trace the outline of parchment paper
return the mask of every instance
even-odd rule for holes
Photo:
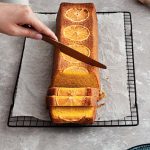
[[[98,14],[99,30],[99,61],[103,62],[108,66],[108,70],[101,70],[100,75],[102,87],[106,94],[106,98],[102,101],[106,103],[104,106],[97,110],[97,116],[96,120],[100,120],[121,119],[130,114],[130,106],[127,88],[127,82],[126,59],[125,43],[124,28],[124,22],[123,13],[113,13],[111,14]],[[46,109],[45,98],[48,87],[50,83],[53,59],[53,47],[49,44],[42,41],[38,41],[30,39],[26,39],[25,47],[17,88],[14,107],[13,110],[13,116],[33,116],[40,119],[45,120],[49,120],[48,110]],[[45,14],[39,14],[38,17],[53,30],[55,31],[55,25],[56,15]]]

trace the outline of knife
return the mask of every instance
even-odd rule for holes
[[[81,53],[65,45],[58,41],[57,41],[50,37],[44,34],[42,34],[42,40],[51,44],[58,48],[59,48],[60,51],[74,58],[83,62],[92,66],[99,67],[97,68],[107,69],[106,65],[103,64]],[[23,26],[23,27],[35,30],[31,25],[26,24],[24,25]]]
[[[65,45],[58,41],[57,41],[46,35],[42,34],[43,38],[42,36],[42,40],[51,44],[58,48],[60,51],[72,57],[85,63],[99,68],[106,69],[107,67],[103,64],[83,54]]]

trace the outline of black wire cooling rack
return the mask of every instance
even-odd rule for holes
[[[130,110],[131,115],[129,116],[127,116],[120,120],[99,121],[95,121],[92,125],[87,125],[69,124],[55,125],[50,121],[46,121],[40,120],[31,116],[20,116],[14,117],[12,116],[12,112],[14,104],[15,94],[17,88],[17,84],[19,76],[21,66],[22,58],[21,58],[20,66],[16,83],[15,92],[14,90],[13,104],[11,105],[8,119],[8,123],[7,123],[9,127],[61,127],[59,126],[66,127],[71,126],[75,127],[79,126],[92,127],[116,127],[131,126],[135,126],[139,124],[138,109],[137,102],[136,89],[135,74],[134,59],[133,42],[132,27],[132,23],[131,16],[130,12],[96,12],[99,13],[103,14],[116,13],[123,13],[124,15],[124,23],[125,41],[126,51],[126,55],[127,65],[126,63],[127,69],[127,80],[129,96]],[[54,13],[48,13],[38,12],[41,14],[56,14]],[[22,53],[22,57],[23,57],[23,51]],[[24,44],[25,46],[25,41]]]

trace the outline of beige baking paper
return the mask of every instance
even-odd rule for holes
[[[106,120],[123,119],[125,116],[130,115],[130,106],[127,87],[127,81],[126,58],[125,42],[124,27],[124,18],[123,13],[112,13],[110,14],[98,14],[99,32],[99,61],[107,65],[109,69],[105,70],[101,70],[100,74],[102,87],[105,91],[107,96],[103,101],[105,105],[97,110],[97,116],[96,120]],[[50,83],[52,69],[53,59],[53,47],[43,41],[39,41],[30,39],[26,39],[25,48],[19,77],[15,99],[15,102],[13,110],[13,116],[33,116],[40,119],[45,120],[49,120],[49,116],[48,111],[46,107],[45,99],[47,90]],[[55,24],[56,16],[55,14],[51,15],[38,14],[37,16],[46,24],[53,30],[55,31]]]

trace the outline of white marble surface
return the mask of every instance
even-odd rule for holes
[[[50,149],[57,150],[61,149],[68,150],[74,149],[73,150],[79,149],[94,150],[102,149],[100,150],[123,150],[138,144],[146,143],[150,142],[150,98],[150,41],[150,8],[141,5],[134,0],[107,0],[103,1],[101,0],[97,1],[92,0],[96,3],[97,11],[112,11],[123,10],[132,12],[134,46],[136,75],[137,91],[139,110],[140,124],[136,127],[114,128],[7,128],[7,121],[9,109],[12,100],[12,96],[14,88],[18,67],[18,63],[20,59],[21,53],[21,47],[23,39],[5,36],[6,35],[0,35],[0,102],[0,150],[41,150],[45,150]],[[34,11],[57,11],[60,1],[58,0],[53,1],[51,0],[42,0],[34,1],[36,0],[31,0],[31,5]],[[3,57],[6,57],[6,60],[2,60]],[[76,2],[86,2],[77,0]],[[7,62],[8,58],[10,63]]]

